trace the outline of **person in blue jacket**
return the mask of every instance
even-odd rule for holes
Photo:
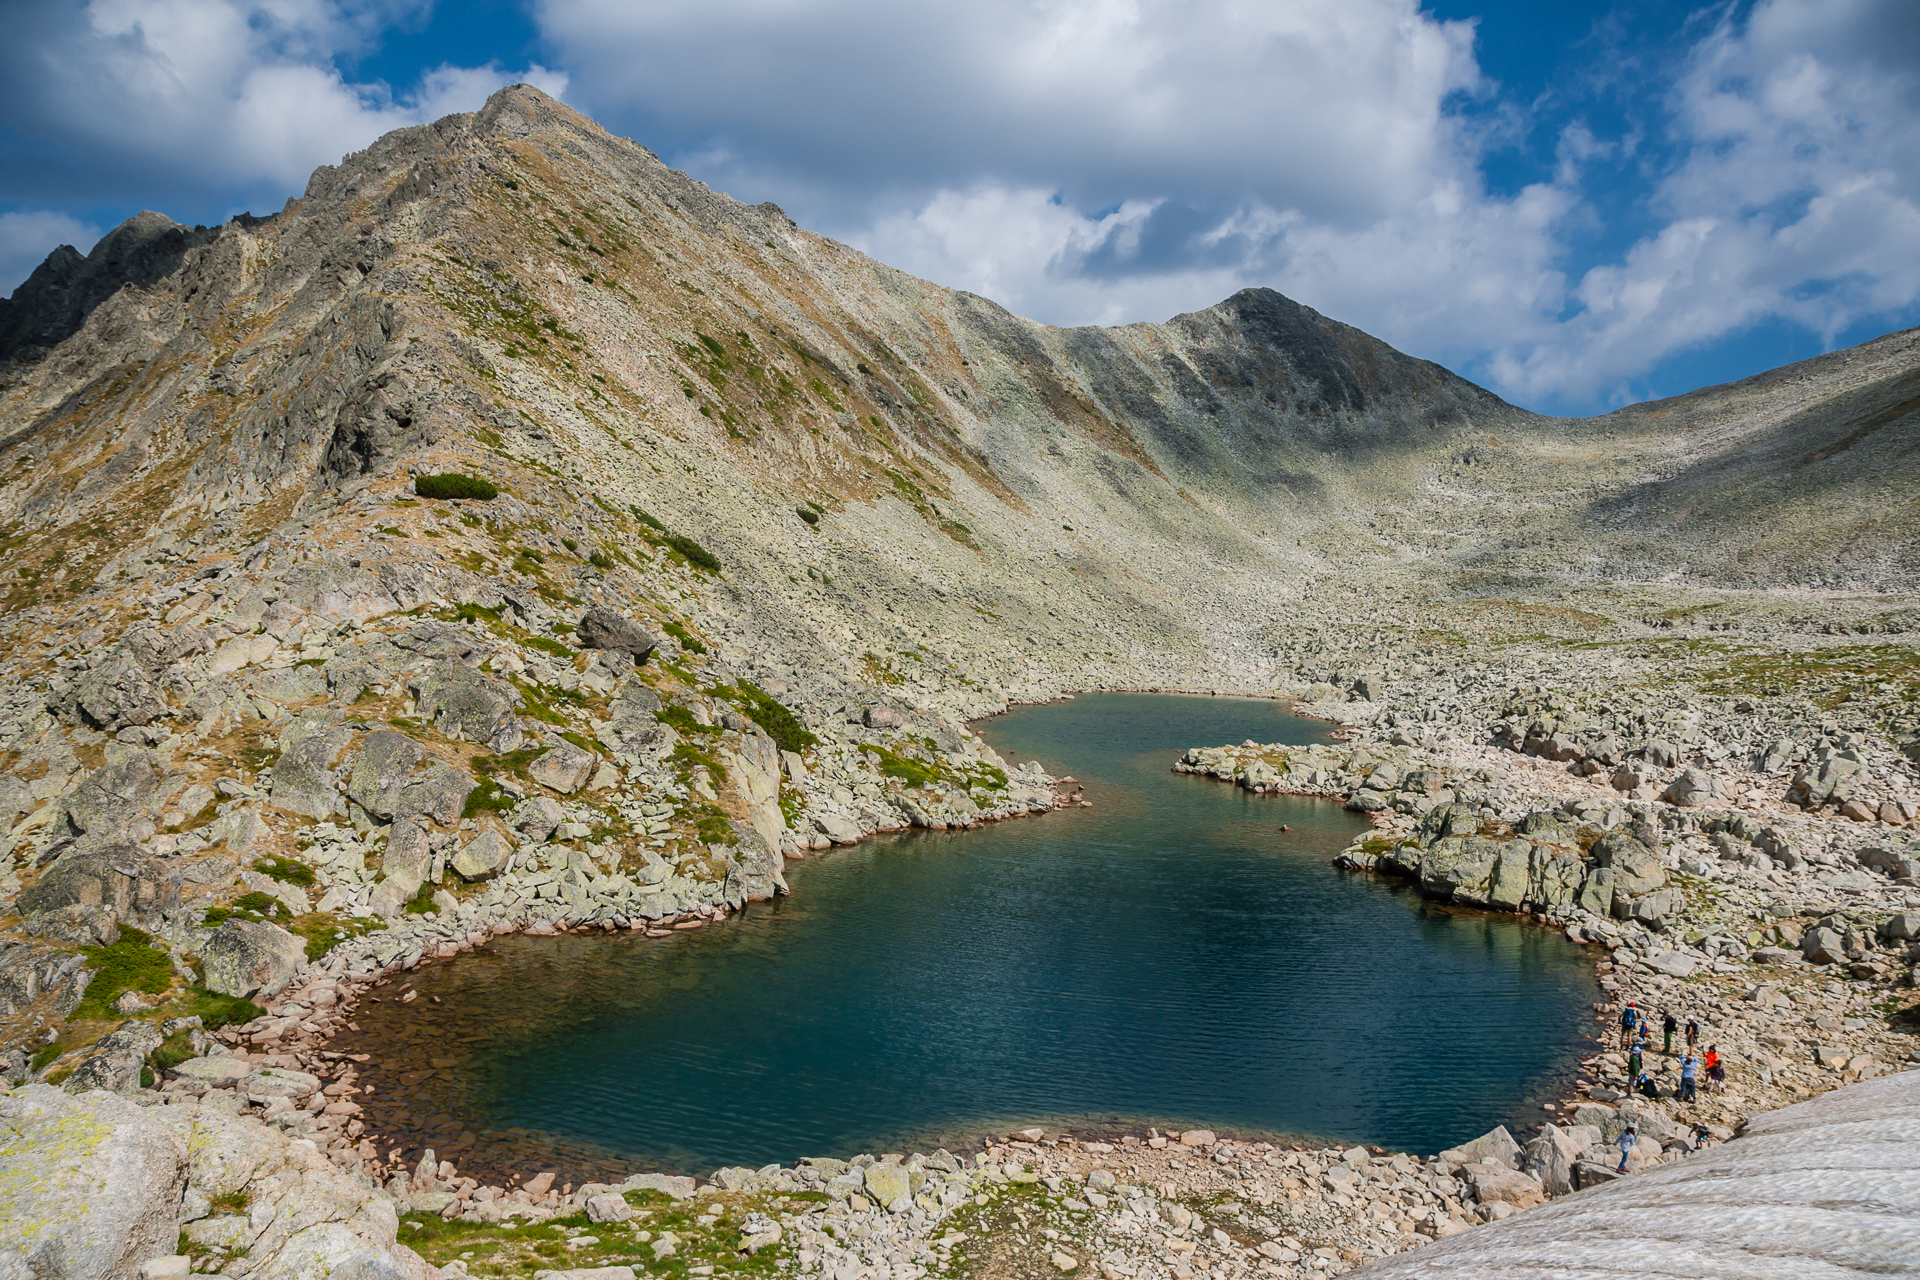
[[[1618,1139],[1618,1143],[1621,1153],[1621,1158],[1616,1172],[1623,1174],[1627,1171],[1627,1165],[1629,1157],[1637,1142],[1637,1125],[1629,1123],[1622,1131]]]

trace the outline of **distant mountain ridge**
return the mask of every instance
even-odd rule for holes
[[[411,466],[488,470],[555,505],[643,509],[768,572],[758,584],[797,617],[819,612],[821,573],[929,596],[935,613],[993,600],[1040,619],[1071,632],[1057,647],[1116,676],[1209,661],[1225,638],[1253,635],[1308,584],[1363,577],[1369,585],[1675,579],[1720,586],[1912,589],[1918,362],[1911,332],[1718,388],[1586,420],[1546,419],[1265,288],[1159,324],[1063,329],[1027,322],[984,299],[921,282],[796,226],[778,208],[726,199],[528,86],[514,86],[476,113],[397,132],[313,176],[304,195],[273,217],[191,229],[142,213],[83,257],[63,247],[1,308],[0,513],[33,580],[9,584],[16,608],[59,588],[83,593],[182,521],[220,524],[233,536]],[[827,612],[859,619],[872,600],[831,603]],[[792,515],[809,501],[832,515],[811,527]],[[972,630],[965,608],[932,625]]]

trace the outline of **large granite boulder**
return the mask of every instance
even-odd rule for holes
[[[1664,887],[1668,873],[1654,849],[1627,831],[1606,832],[1589,850],[1594,867],[1611,869],[1614,873],[1613,883],[1616,894],[1628,900]]]
[[[136,821],[158,809],[175,788],[148,752],[141,751],[122,754],[88,776],[63,802],[68,823],[74,831],[94,837],[95,842],[123,833]]]
[[[83,675],[73,686],[70,696],[75,718],[100,730],[111,732],[130,726],[143,726],[169,714],[169,707],[162,689],[149,672],[129,654],[121,653]]]
[[[423,748],[405,735],[392,730],[379,730],[367,736],[347,783],[347,796],[380,822],[405,817],[426,817],[445,825],[460,819],[467,796],[476,784],[469,775],[440,761],[429,761]]]
[[[1500,843],[1484,837],[1447,837],[1437,841],[1427,848],[1420,862],[1419,885],[1423,895],[1442,900],[1458,900],[1465,904],[1486,904],[1488,887],[1496,869],[1501,849]]]
[[[1600,1137],[1598,1129],[1580,1125],[1575,1132],[1549,1122],[1540,1134],[1526,1144],[1522,1154],[1522,1169],[1538,1181],[1547,1196],[1566,1195],[1577,1189],[1575,1169],[1585,1148],[1598,1144]]]
[[[142,1262],[175,1253],[181,1202],[188,1181],[189,1159],[186,1145],[161,1116],[162,1109],[147,1109],[107,1092],[73,1098],[50,1086],[32,1085],[0,1099],[0,1236],[0,1275],[36,1280],[136,1280]]]
[[[556,737],[547,751],[533,760],[527,767],[528,776],[562,794],[572,794],[584,786],[592,774],[597,761],[594,756],[566,739]]]
[[[1439,1159],[1457,1165],[1467,1165],[1493,1161],[1509,1169],[1517,1169],[1521,1163],[1522,1148],[1505,1126],[1500,1126],[1478,1138],[1439,1153]]]
[[[9,1017],[44,1000],[49,1001],[58,1016],[65,1017],[78,1006],[93,975],[83,953],[37,943],[26,943],[0,948],[0,1017]]]
[[[458,851],[449,864],[464,882],[472,882],[492,879],[504,871],[513,853],[513,845],[497,831],[483,831]]]
[[[441,661],[425,673],[411,678],[407,686],[414,693],[419,714],[431,719],[437,729],[450,738],[487,744],[495,753],[518,749],[523,737],[514,713],[521,701],[518,691],[499,679],[451,661]]]
[[[93,1054],[83,1061],[63,1085],[69,1093],[81,1093],[96,1089],[119,1093],[129,1093],[141,1087],[141,1076],[148,1055],[166,1038],[155,1025],[142,1021],[130,1021],[95,1043]]]
[[[27,916],[22,922],[21,928],[27,935],[82,946],[111,946],[119,940],[120,932],[118,921],[111,907],[103,905],[86,905],[74,904]]]
[[[271,794],[273,805],[288,812],[316,819],[323,819],[345,812],[338,788],[338,768],[354,739],[354,730],[338,723],[344,714],[336,709],[322,708],[303,713],[280,735],[281,756],[274,766]]]
[[[76,847],[61,855],[30,887],[20,894],[16,909],[23,915],[31,916],[68,907],[107,908],[118,921],[139,916],[166,915],[178,910],[180,899],[180,873],[158,860],[148,858],[132,844],[117,844],[91,850]]]
[[[1577,852],[1552,845],[1536,844],[1532,847],[1527,905],[1540,908],[1555,916],[1562,916],[1571,911],[1587,871],[1587,866]]]
[[[578,642],[583,648],[624,652],[632,657],[635,664],[643,663],[657,646],[658,640],[643,626],[610,609],[596,608],[585,612],[576,627]]]
[[[206,984],[210,990],[230,996],[249,997],[260,994],[271,996],[284,988],[305,963],[305,944],[301,939],[271,923],[231,919],[222,924],[203,948],[202,958]]]
[[[370,815],[382,821],[391,821],[414,767],[425,757],[424,749],[412,739],[394,730],[382,729],[368,735],[356,759],[347,786],[347,795]]]
[[[231,1251],[245,1247],[248,1275],[266,1280],[307,1280],[310,1276],[338,1280],[428,1280],[438,1274],[396,1239],[397,1217],[394,1203],[367,1181],[336,1167],[310,1143],[216,1106],[172,1105],[151,1110],[177,1134],[188,1152],[190,1197],[212,1200],[243,1194],[249,1207],[242,1213],[205,1218],[188,1226],[189,1237],[215,1240]],[[241,1092],[257,1092],[242,1083]]]

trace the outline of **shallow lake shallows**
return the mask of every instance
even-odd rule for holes
[[[1225,784],[1168,771],[1186,745],[1322,740],[1327,727],[1262,700],[1115,694],[1016,710],[981,727],[999,751],[1079,778],[1096,806],[959,833],[892,836],[788,866],[795,896],[755,907],[727,925],[653,941],[627,935],[500,939],[477,955],[423,969],[408,980],[445,1003],[362,1005],[362,1034],[336,1047],[440,1057],[417,1098],[382,1090],[442,1145],[464,1128],[485,1148],[502,1131],[679,1171],[918,1147],[1015,1122],[1192,1125],[1353,1141],[1431,1153],[1529,1111],[1575,1063],[1597,988],[1578,950],[1556,933],[1512,919],[1441,911],[1378,879],[1336,873],[1328,860],[1363,824],[1333,801],[1255,797]]]

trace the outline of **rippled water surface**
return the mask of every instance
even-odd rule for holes
[[[483,952],[412,976],[427,1001],[363,1006],[358,1046],[433,1073],[381,1091],[390,1123],[444,1149],[555,1143],[650,1167],[690,1170],[920,1145],[1017,1122],[1196,1124],[1436,1150],[1528,1113],[1573,1063],[1596,989],[1578,951],[1557,934],[1510,919],[1438,911],[1382,881],[1334,872],[1327,861],[1362,825],[1333,802],[1252,796],[1224,784],[1168,771],[1186,745],[1318,740],[1326,728],[1258,700],[1100,694],[1014,712],[983,727],[1001,752],[1079,777],[1096,806],[962,833],[899,835],[788,866],[794,896],[755,907],[732,923],[656,941],[625,935],[500,939]]]

